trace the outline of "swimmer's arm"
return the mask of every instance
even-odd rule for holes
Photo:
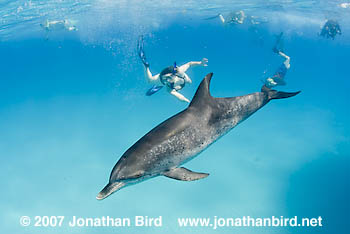
[[[204,58],[200,61],[192,61],[185,64],[179,67],[180,71],[184,73],[185,72],[191,67],[196,66],[202,65],[203,66],[208,66],[207,63],[208,63],[208,59]]]
[[[157,74],[153,76],[148,66],[146,69],[147,79],[148,77],[148,82],[152,83],[159,80],[159,74]]]
[[[181,101],[190,103],[190,101],[185,97],[181,94],[176,91],[176,90],[173,89],[168,91],[170,91],[170,95],[171,94],[177,98]]]
[[[240,12],[241,16],[238,21],[241,25],[243,23],[245,18],[246,18],[244,11],[241,10]]]

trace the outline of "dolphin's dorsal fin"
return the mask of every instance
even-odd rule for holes
[[[196,106],[200,106],[202,104],[200,103],[206,102],[209,100],[207,99],[212,99],[212,97],[210,94],[209,87],[210,89],[210,82],[213,75],[213,73],[210,73],[206,75],[206,76],[202,81],[199,86],[189,106],[190,107]]]
[[[175,168],[170,170],[163,173],[164,176],[174,179],[184,181],[189,181],[198,180],[206,177],[210,174],[206,173],[202,173],[194,172],[190,170],[183,167],[179,168]]]

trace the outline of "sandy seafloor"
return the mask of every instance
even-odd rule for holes
[[[244,234],[265,233],[348,233],[350,216],[349,101],[350,9],[339,7],[340,1],[238,1],[220,1],[208,3],[203,1],[46,1],[2,1],[0,5],[2,20],[0,27],[0,174],[1,200],[0,233],[22,234],[31,233],[236,233]],[[160,177],[123,189],[105,200],[97,202],[96,195],[107,183],[111,169],[123,153],[142,136],[162,121],[187,107],[163,90],[150,97],[144,95],[150,86],[146,81],[142,65],[136,54],[136,42],[139,35],[144,35],[146,53],[154,74],[175,61],[179,64],[208,57],[208,67],[191,68],[187,73],[194,81],[180,92],[191,99],[203,77],[210,72],[214,72],[211,88],[212,95],[218,97],[243,95],[260,90],[261,80],[272,74],[283,60],[272,52],[274,36],[283,30],[285,51],[291,58],[291,67],[286,77],[287,85],[278,89],[286,91],[303,91],[297,97],[272,101],[185,166],[191,170],[211,173],[207,179],[191,182],[182,182]],[[180,228],[177,223],[177,217],[222,217],[323,217],[323,227],[221,227],[215,230],[209,227]],[[163,217],[163,227],[69,227],[66,223],[72,216],[85,217],[128,217],[132,219],[136,216]],[[202,20],[220,12],[224,14],[243,9],[250,15],[262,16],[267,21],[252,30],[251,25],[223,26],[218,19]],[[335,18],[340,23],[343,33],[332,40],[319,37],[320,27],[326,18]],[[75,19],[78,31],[56,30],[47,32],[39,25],[46,20]],[[65,216],[65,223],[60,227],[33,227],[34,216],[59,216]],[[30,216],[32,223],[28,228],[20,225],[20,216]]]

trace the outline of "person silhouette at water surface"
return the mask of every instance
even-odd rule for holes
[[[254,40],[258,45],[262,46],[264,42],[264,40],[261,31],[260,33],[260,28],[261,24],[266,23],[267,23],[267,19],[264,17],[250,15],[246,15],[246,13],[242,10],[239,11],[230,13],[225,17],[220,13],[214,16],[203,19],[206,20],[210,20],[214,19],[219,18],[223,25],[233,25],[246,24],[250,25],[249,27],[249,31],[253,33],[254,33]]]
[[[66,29],[64,30],[72,31],[76,31],[78,30],[76,26],[75,27],[75,22],[72,20],[65,19],[63,20],[53,20],[51,21],[47,20],[42,24],[40,24],[41,27],[48,31],[59,30]]]
[[[334,39],[337,34],[341,35],[342,34],[340,26],[338,22],[334,20],[327,20],[323,27],[322,28],[320,34],[320,36],[327,38],[332,38],[334,41]]]
[[[243,10],[241,10],[237,12],[231,12],[225,19],[221,13],[218,14],[218,16],[223,24],[243,24],[246,17],[246,16]]]
[[[222,23],[226,25],[230,25],[243,24],[246,17],[244,12],[245,11],[241,10],[236,12],[231,12],[225,17],[220,13],[214,16],[207,18],[203,19],[206,20],[210,20],[214,19],[219,18]]]
[[[157,92],[163,87],[167,87],[167,91],[181,101],[187,102],[189,103],[190,101],[180,93],[178,92],[185,87],[186,83],[192,83],[192,81],[189,77],[185,72],[191,67],[196,66],[207,66],[208,59],[204,58],[200,61],[192,61],[180,66],[176,66],[176,61],[173,66],[170,66],[162,70],[159,74],[153,75],[152,74],[149,67],[150,67],[149,63],[146,58],[144,51],[144,43],[143,36],[141,36],[138,41],[137,50],[139,56],[146,70],[147,77],[149,82],[155,84],[147,91],[146,95],[150,96]]]
[[[226,25],[234,25],[243,24],[246,22],[250,23],[252,26],[256,26],[267,22],[267,20],[265,17],[261,17],[250,15],[252,16],[246,15],[246,13],[242,10],[235,12],[231,12],[224,17],[221,13],[218,14],[214,16],[207,18],[204,19],[206,20],[210,20],[214,19],[219,18],[222,23]]]
[[[290,57],[286,55],[283,51],[283,42],[282,38],[283,34],[282,31],[277,37],[276,35],[276,40],[275,44],[273,48],[273,52],[279,55],[285,59],[285,60],[280,66],[273,76],[267,78],[264,82],[266,87],[271,88],[279,85],[281,86],[286,85],[286,83],[284,79],[287,72],[290,67]]]

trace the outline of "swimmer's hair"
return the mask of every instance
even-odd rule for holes
[[[171,74],[173,72],[174,68],[174,66],[170,66],[166,68],[161,71],[160,76],[163,76],[167,74]]]

